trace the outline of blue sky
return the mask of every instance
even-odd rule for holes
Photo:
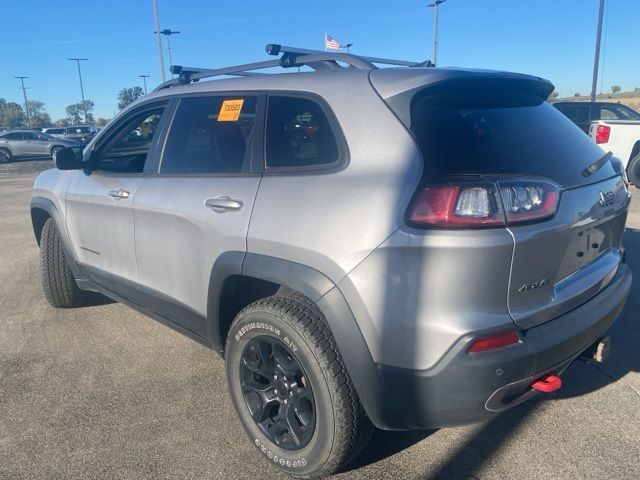
[[[68,61],[68,57],[88,57],[89,61],[82,64],[86,98],[95,101],[95,116],[111,118],[116,110],[116,94],[121,88],[141,84],[140,74],[151,74],[147,84],[153,88],[160,80],[155,41],[151,0],[119,0],[46,2],[33,0],[3,1],[3,40],[0,49],[0,97],[22,103],[22,96],[16,75],[26,75],[29,98],[43,101],[53,119],[65,116],[64,107],[81,99],[75,63]],[[342,43],[355,43],[351,53],[421,60],[430,58],[432,50],[432,10],[426,7],[427,0],[346,1],[324,0],[320,1],[192,0],[184,1],[158,0],[161,28],[173,28],[183,32],[172,38],[174,64],[214,67],[265,59],[264,45],[271,42],[322,50],[323,31],[327,31]],[[448,0],[440,9],[440,40],[439,63],[444,66],[462,66],[510,70],[542,76],[552,80],[563,96],[590,91],[598,0]],[[607,0],[603,41],[604,65],[603,90],[618,84],[626,91],[640,86],[640,43],[634,39],[640,17],[640,0]]]

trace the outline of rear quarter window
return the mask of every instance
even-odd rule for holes
[[[340,154],[337,141],[329,119],[319,104],[309,98],[281,96],[270,96],[268,103],[266,131],[266,168],[287,169],[299,169],[323,167],[336,165],[340,159]]]

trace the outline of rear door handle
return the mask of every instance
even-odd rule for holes
[[[118,188],[118,189],[111,190],[108,192],[109,196],[110,196],[116,199],[124,199],[129,197],[130,193],[122,188]]]
[[[205,206],[210,208],[219,213],[230,210],[237,210],[241,209],[243,205],[242,201],[238,200],[234,200],[227,196],[220,196],[213,198],[205,200]]]

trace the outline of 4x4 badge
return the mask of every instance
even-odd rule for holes
[[[517,290],[520,292],[527,292],[531,290],[541,288],[549,284],[549,279],[545,278],[535,283],[526,284],[522,286]]]

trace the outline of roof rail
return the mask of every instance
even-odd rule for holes
[[[361,69],[375,69],[377,64],[413,67],[430,67],[434,66],[431,61],[420,62],[361,56],[348,53],[334,52],[328,52],[284,46],[277,44],[268,44],[265,48],[268,55],[276,56],[282,53],[282,57],[276,59],[215,69],[194,68],[175,65],[170,67],[171,74],[178,74],[178,77],[164,82],[154,89],[155,91],[199,81],[200,79],[223,75],[242,76],[263,75],[254,71],[256,70],[278,67],[286,68],[308,66],[316,71],[323,70],[339,70],[352,68]],[[339,62],[349,65],[344,68]]]

